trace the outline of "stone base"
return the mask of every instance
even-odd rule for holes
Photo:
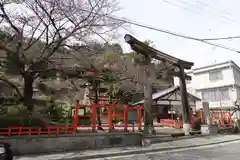
[[[142,147],[146,147],[151,145],[151,140],[147,139],[143,139],[142,142]]]
[[[35,155],[44,154],[60,153],[67,152],[71,152],[84,150],[109,148],[118,147],[141,146],[142,141],[143,137],[141,133],[121,132],[114,132],[112,133],[78,133],[74,136],[69,134],[70,135],[36,135],[16,136],[12,136],[0,138],[0,141],[10,144],[13,151],[14,155],[19,156]],[[143,141],[144,145],[148,145],[149,142],[144,142]]]
[[[213,125],[209,125],[205,124],[206,125],[201,125],[201,134],[211,134],[219,132],[218,131],[218,125],[214,125],[213,123]]]
[[[183,130],[185,134],[186,135],[190,135],[191,130],[192,132],[191,124],[185,123],[183,125]]]

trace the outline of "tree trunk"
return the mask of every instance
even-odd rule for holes
[[[112,91],[111,94],[109,96],[109,104],[113,104],[113,100]],[[115,127],[114,129],[114,124],[112,122],[112,128],[114,131]],[[116,117],[115,116],[114,121],[116,121]]]
[[[34,80],[33,77],[28,75],[29,76],[24,76],[24,93],[23,102],[25,106],[26,106],[28,110],[28,114],[31,115],[32,115],[33,109],[34,109],[33,94],[33,84]]]
[[[94,103],[97,104],[99,103],[99,95],[98,97],[99,91],[99,85],[97,81],[95,80],[94,84],[95,82],[94,86],[94,90],[95,94],[94,92],[95,98]],[[98,128],[99,130],[103,130],[104,129],[100,126],[102,125],[100,116],[101,112],[100,113],[100,109],[98,106],[97,110],[97,114]]]

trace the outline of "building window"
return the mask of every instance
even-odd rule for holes
[[[240,97],[240,88],[238,86],[237,88],[237,98],[239,101]]]
[[[229,89],[227,88],[222,88],[218,91],[220,91],[221,100],[230,100],[229,91]]]
[[[215,93],[213,90],[205,90],[207,91],[202,91],[202,99],[205,101],[216,101],[217,97],[216,91]]]
[[[202,99],[205,101],[219,101],[230,100],[229,89],[227,88],[222,88],[218,89],[214,89],[206,90],[202,91]]]
[[[216,70],[218,71],[213,71],[209,72],[209,80],[212,81],[216,81],[224,79],[223,78],[222,71],[220,70]]]

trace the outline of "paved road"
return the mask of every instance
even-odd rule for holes
[[[182,149],[170,151],[166,151],[155,153],[145,154],[139,155],[141,154],[135,155],[126,156],[118,157],[107,158],[97,159],[100,160],[239,160],[240,158],[240,141],[235,141],[237,142],[233,142],[225,144],[209,146],[205,147],[201,147],[189,149]]]
[[[184,139],[173,141],[160,143],[151,145],[147,147],[136,147],[116,148],[96,150],[91,150],[65,153],[57,154],[46,155],[17,157],[17,160],[86,160],[92,157],[104,157],[104,155],[126,155],[126,156],[113,157],[109,158],[98,158],[94,160],[157,160],[209,160],[207,159],[216,160],[240,160],[240,135],[211,135],[209,136]],[[144,152],[148,154],[138,154],[127,156],[125,153],[138,153],[142,153]],[[160,152],[148,153],[154,150],[156,151],[158,150]],[[189,148],[190,145],[193,148]],[[182,149],[175,149],[180,148]]]

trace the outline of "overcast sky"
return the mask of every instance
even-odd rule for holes
[[[199,38],[208,38],[221,37],[236,36],[240,35],[240,0],[121,0],[121,4],[122,10],[117,13],[118,17],[123,17],[159,28],[168,30],[186,35]],[[156,48],[167,53],[182,59],[195,62],[195,67],[197,67],[222,61],[233,60],[240,65],[240,54],[226,50],[221,49],[195,41],[183,39],[162,33],[141,28],[135,26],[131,26],[132,35],[141,40],[144,40],[148,39],[153,41]],[[240,50],[240,39],[230,40],[212,41],[215,43],[221,44]],[[124,50],[129,50],[128,46],[124,45]],[[122,33],[128,33],[127,31],[123,30]],[[123,39],[119,40],[123,43]]]

